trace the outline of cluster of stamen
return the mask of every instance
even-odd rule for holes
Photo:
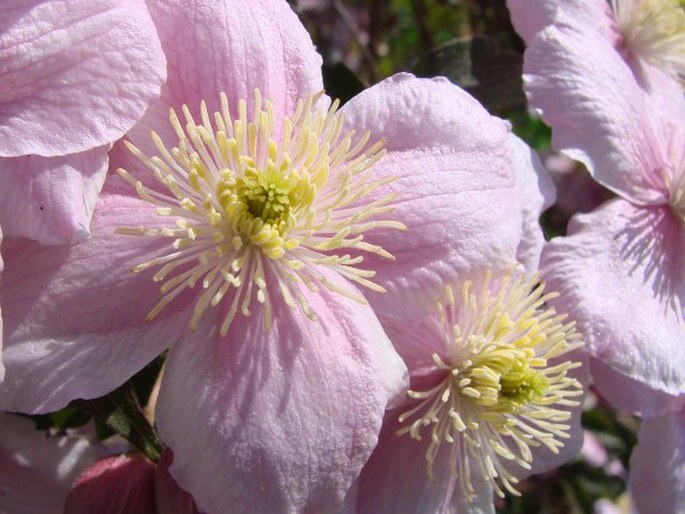
[[[681,0],[611,0],[611,4],[617,23],[627,47],[638,56],[655,66],[672,75],[681,81],[685,81],[685,13]]]
[[[494,281],[489,273],[478,287],[470,281],[465,282],[458,302],[451,287],[445,288],[445,297],[437,303],[438,320],[446,351],[432,355],[438,377],[433,386],[425,390],[410,390],[408,396],[416,400],[400,417],[400,423],[409,423],[398,431],[398,435],[408,434],[417,441],[427,434],[431,441],[426,454],[428,476],[436,481],[433,467],[443,443],[449,444],[449,459],[452,475],[458,479],[463,496],[472,502],[475,497],[474,473],[490,481],[498,495],[503,497],[505,490],[515,495],[518,480],[510,464],[514,463],[526,470],[531,469],[533,447],[544,446],[556,454],[569,436],[571,410],[580,406],[578,397],[582,395],[582,385],[568,373],[582,364],[561,358],[567,353],[584,346],[572,323],[564,323],[565,317],[544,305],[554,294],[543,294],[544,286],[537,277],[528,279],[512,271]]]
[[[190,325],[194,330],[209,306],[228,305],[219,331],[224,335],[238,312],[247,317],[254,297],[262,305],[267,329],[272,323],[269,299],[276,293],[289,307],[299,307],[310,319],[317,319],[300,287],[315,291],[321,286],[363,303],[365,299],[326,278],[323,268],[331,269],[347,279],[379,292],[383,289],[371,280],[375,272],[358,267],[364,258],[359,252],[370,252],[392,259],[385,250],[364,240],[364,232],[380,228],[404,229],[403,224],[384,218],[392,209],[392,194],[366,200],[369,195],[392,179],[375,179],[372,167],[385,153],[382,141],[369,145],[370,134],[341,133],[343,120],[336,100],[327,110],[318,108],[323,93],[312,95],[298,102],[295,112],[276,123],[273,106],[256,92],[251,116],[246,101],[238,102],[237,116],[232,117],[225,94],[220,94],[221,108],[211,119],[204,101],[200,105],[201,124],[196,123],[187,107],[183,106],[184,125],[172,109],[169,117],[179,142],[170,150],[156,133],[151,134],[159,155],[150,158],[129,142],[130,151],[152,170],[161,187],[149,188],[128,171],[119,169],[120,175],[133,185],[141,198],[155,205],[158,214],[174,219],[174,225],[167,228],[129,227],[117,229],[121,234],[171,238],[168,252],[133,268],[134,273],[158,267],[153,279],[161,283],[161,299],[147,316],[150,321],[185,290],[200,287]]]

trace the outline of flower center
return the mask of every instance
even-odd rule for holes
[[[681,81],[685,80],[685,12],[680,0],[610,0],[620,30],[627,46],[634,53],[653,65],[672,75]]]
[[[527,279],[512,272],[494,281],[489,273],[478,287],[468,280],[462,288],[461,302],[457,302],[452,289],[446,287],[445,296],[437,305],[437,320],[444,336],[445,352],[432,354],[438,379],[434,385],[424,390],[410,390],[408,396],[416,400],[400,417],[400,423],[409,422],[398,433],[419,440],[425,427],[430,427],[430,443],[426,456],[428,475],[435,481],[433,466],[443,441],[449,445],[451,473],[459,482],[463,495],[471,501],[476,497],[471,477],[477,472],[490,481],[498,495],[503,496],[505,490],[518,495],[514,485],[519,481],[506,464],[512,462],[525,469],[531,469],[532,456],[531,447],[543,445],[556,454],[568,436],[571,409],[581,405],[575,398],[582,395],[582,385],[567,373],[582,364],[560,358],[583,345],[572,323],[563,324],[564,317],[543,304],[555,295],[543,293],[543,284],[536,285],[538,277]]]
[[[183,111],[185,127],[172,109],[169,118],[178,138],[178,144],[169,150],[155,132],[151,136],[160,155],[150,158],[129,142],[127,146],[153,173],[160,185],[151,189],[125,170],[118,171],[134,187],[141,198],[156,206],[157,215],[172,217],[174,224],[166,228],[124,227],[117,230],[120,234],[172,238],[168,252],[133,268],[134,273],[158,267],[153,279],[161,283],[161,299],[147,316],[149,322],[183,291],[200,286],[190,326],[194,330],[209,306],[226,305],[220,333],[225,336],[237,312],[249,317],[253,299],[262,304],[267,328],[272,324],[270,303],[276,295],[290,307],[299,307],[310,319],[317,319],[302,291],[302,287],[315,291],[320,286],[363,303],[363,297],[327,279],[324,269],[332,270],[347,279],[379,292],[384,289],[370,280],[375,272],[359,267],[363,252],[371,252],[390,259],[392,255],[363,239],[366,232],[376,229],[405,229],[401,223],[384,218],[391,210],[392,195],[374,195],[377,189],[393,179],[375,179],[372,166],[385,154],[382,142],[369,145],[370,134],[342,133],[342,119],[335,101],[327,111],[316,108],[322,92],[299,101],[293,115],[283,118],[277,133],[273,106],[256,91],[252,116],[248,116],[247,102],[240,100],[236,117],[230,112],[226,95],[221,93],[221,109],[211,119],[204,102],[200,103],[202,124],[197,124],[185,105]]]

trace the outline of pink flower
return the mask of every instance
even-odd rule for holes
[[[464,257],[473,261],[436,288],[433,284],[418,284],[410,289],[412,296],[426,302],[410,314],[398,304],[374,304],[385,328],[409,369],[412,389],[402,405],[386,413],[378,444],[347,500],[348,509],[363,513],[442,512],[494,512],[493,493],[514,492],[520,477],[555,466],[577,453],[582,441],[578,403],[586,373],[578,355],[578,336],[564,319],[541,305],[553,295],[542,294],[542,287],[533,288],[543,238],[537,219],[554,197],[550,180],[533,151],[513,135],[500,142],[504,158],[513,165],[520,202],[510,204],[523,210],[523,230],[518,234],[519,247],[506,245],[495,236],[490,251]],[[499,120],[482,114],[478,104],[462,106],[463,120],[487,118],[494,140]],[[485,200],[483,205],[470,207],[479,216],[487,217],[488,209],[496,206]],[[534,278],[511,268],[517,258]],[[510,255],[507,266],[500,260],[503,253]],[[487,134],[485,119],[480,133]],[[486,269],[491,261],[495,270]]]
[[[325,109],[318,57],[307,34],[285,2],[153,2],[149,3],[170,67],[161,99],[129,135],[138,157],[117,145],[111,155],[137,190],[112,173],[93,213],[92,238],[73,246],[47,249],[24,240],[4,241],[3,295],[14,300],[5,307],[5,381],[0,388],[0,404],[17,410],[43,412],[59,408],[75,397],[97,397],[115,388],[162,351],[169,349],[156,415],[159,434],[175,455],[170,474],[195,497],[200,511],[273,512],[336,510],[376,443],[384,411],[405,393],[406,370],[356,285],[365,287],[374,305],[399,305],[408,311],[425,305],[412,289],[429,292],[479,266],[484,254],[494,268],[508,266],[513,254],[528,251],[520,236],[526,225],[519,201],[508,141],[510,130],[505,122],[494,123],[478,103],[446,80],[421,80],[402,74],[371,88],[348,103],[339,113]],[[169,125],[169,106],[184,120]],[[150,128],[160,135],[157,145],[149,136]]]
[[[386,414],[378,445],[361,474],[357,494],[358,511],[363,513],[440,512],[494,512],[493,492],[503,497],[505,492],[519,495],[516,485],[521,477],[551,468],[569,459],[578,452],[582,441],[580,422],[580,397],[584,391],[581,381],[585,373],[577,351],[574,358],[570,353],[582,346],[571,322],[542,305],[552,296],[543,293],[543,285],[536,286],[538,276],[528,279],[520,272],[510,271],[467,279],[455,287],[448,286],[436,300],[434,313],[417,321],[382,318],[383,324],[410,371],[411,387],[404,405]]]
[[[558,23],[539,32],[526,51],[525,66],[530,102],[553,128],[553,146],[585,164],[597,180],[620,196],[591,213],[576,216],[569,225],[567,237],[553,239],[543,253],[542,265],[547,282],[562,295],[553,303],[576,319],[586,341],[595,383],[600,393],[620,409],[642,416],[646,434],[663,429],[681,408],[685,394],[685,356],[683,352],[685,281],[683,257],[685,248],[685,123],[682,93],[671,96],[668,104],[656,102],[645,94],[634,73],[609,42],[584,26]],[[659,483],[672,489],[658,497],[671,498],[682,496],[682,483],[673,460]],[[647,477],[654,471],[650,459],[633,458],[630,478]],[[650,505],[659,498],[651,497],[644,487],[636,487],[635,504]],[[664,449],[670,455],[679,451],[676,436],[663,437]],[[640,447],[650,448],[648,441]]]
[[[159,88],[165,77],[165,61],[156,31],[143,0],[101,0],[73,3],[51,0],[7,0],[0,5],[0,173],[2,184],[0,191],[0,222],[6,235],[28,237],[46,244],[65,243],[87,236],[93,208],[107,171],[109,145],[125,134],[143,115],[150,102],[159,95]]]
[[[0,420],[0,500],[0,512],[9,513],[53,514],[61,511],[72,484],[78,474],[95,461],[96,453],[88,438],[80,436],[50,436],[36,430],[33,421],[6,413],[0,413]]]
[[[685,113],[682,96],[673,98],[669,112],[657,108],[646,98],[628,67],[605,41],[589,30],[564,26],[544,28],[527,49],[525,69],[531,105],[541,111],[545,121],[551,125],[556,149],[583,162],[597,180],[620,196],[591,213],[576,216],[569,225],[568,237],[553,239],[543,256],[544,275],[551,288],[560,291],[559,308],[569,312],[577,321],[586,341],[599,391],[621,409],[646,415],[662,413],[685,389],[685,356],[682,351],[684,282],[682,254],[685,243],[683,189],[685,178]]]
[[[659,95],[664,94],[663,89],[668,89],[670,94],[683,94],[679,84],[685,76],[685,13],[677,0],[507,0],[513,24],[528,45],[532,44],[533,38],[548,26],[562,27],[568,25],[592,32],[611,46],[613,52],[627,64],[645,91]]]

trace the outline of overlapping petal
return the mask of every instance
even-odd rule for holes
[[[101,459],[82,473],[75,482],[65,502],[63,514],[90,514],[96,512],[106,512],[110,514],[124,514],[133,512],[146,513],[155,513],[155,491],[154,482],[156,466],[144,457],[136,454],[128,456],[122,454]]]
[[[655,133],[645,104],[644,93],[639,87],[631,70],[607,40],[596,32],[565,22],[559,22],[538,33],[526,51],[524,66],[524,78],[531,105],[540,111],[544,120],[553,128],[552,143],[556,149],[585,164],[598,181],[630,200],[642,204],[666,203],[668,196],[663,180],[663,172],[669,166],[658,137]]]
[[[617,373],[595,373],[601,392],[622,409],[643,412],[653,407],[650,396],[645,396],[649,389],[658,394],[670,396],[685,393],[685,355],[682,350],[682,324],[685,283],[681,259],[685,246],[681,223],[667,207],[638,207],[618,198],[590,214],[578,215],[570,224],[568,237],[553,239],[544,251],[542,260],[543,276],[551,289],[562,293],[555,303],[575,320],[584,336],[589,354]],[[671,404],[667,397],[663,405]],[[631,381],[621,380],[621,376]]]
[[[479,493],[478,502],[470,504],[463,498],[457,481],[450,478],[449,450],[438,453],[433,469],[436,476],[436,481],[431,480],[427,472],[425,457],[431,437],[427,436],[421,441],[410,440],[408,433],[399,437],[396,432],[401,428],[398,418],[402,410],[391,410],[386,415],[379,439],[379,443],[360,476],[357,505],[357,513],[362,514],[391,513],[396,514],[424,514],[443,513],[464,514],[468,513],[477,514],[494,513],[493,491],[486,480],[477,480],[473,482]]]
[[[160,86],[165,77],[165,60],[155,28],[143,0],[96,0],[76,3],[57,0],[40,1],[8,0],[0,4],[0,157],[13,157],[27,155],[56,156],[80,152],[112,142],[120,137],[139,120],[149,103],[158,96]]]
[[[14,158],[0,158],[0,173],[2,177],[2,187],[0,191],[0,222],[6,235],[12,237],[26,237],[44,244],[60,244],[73,242],[88,236],[90,232],[89,226],[97,197],[101,190],[107,173],[108,162],[106,146],[69,156],[47,158],[34,155]]]
[[[685,409],[661,417],[643,419],[638,434],[638,442],[633,451],[630,461],[630,490],[638,513],[645,514],[653,513],[674,514],[685,511]]]
[[[555,22],[560,14],[568,19],[572,19],[576,25],[580,25],[589,28],[593,28],[599,33],[611,38],[615,33],[614,20],[609,3],[605,0],[507,0],[507,6],[510,12],[512,24],[518,33],[528,44],[538,32]]]
[[[307,295],[320,319],[313,323],[298,310],[289,308],[281,302],[275,302],[274,325],[270,332],[265,331],[260,309],[255,309],[251,317],[237,319],[226,337],[218,340],[217,323],[203,322],[196,335],[171,348],[157,410],[157,420],[161,437],[175,451],[171,472],[181,486],[192,492],[201,511],[220,512],[229,504],[232,512],[333,512],[342,502],[345,494],[375,445],[385,404],[404,392],[406,370],[369,307],[356,304],[337,295],[322,292]]]
[[[6,410],[45,412],[61,408],[74,398],[94,398],[111,391],[180,338],[189,320],[181,311],[168,311],[160,315],[159,323],[147,325],[144,317],[159,299],[159,290],[149,272],[133,275],[130,270],[156,253],[166,241],[148,240],[133,241],[114,232],[117,227],[158,222],[152,208],[142,201],[116,194],[103,193],[96,207],[92,228],[92,237],[71,246],[45,247],[25,239],[4,238],[2,250],[6,268],[2,276],[2,296],[13,300],[3,303],[5,380],[0,386],[0,405]]]
[[[539,261],[544,241],[544,237],[539,220],[541,214],[554,203],[556,196],[556,189],[547,169],[543,165],[537,153],[522,140],[511,133],[509,141],[513,156],[513,167],[522,215],[522,232],[516,255],[516,261],[522,264],[528,273],[535,273],[538,269]]]
[[[509,266],[521,237],[522,217],[512,164],[512,150],[509,146],[509,125],[493,117],[472,97],[444,79],[417,79],[407,74],[398,74],[365,91],[344,105],[345,128],[360,131],[368,129],[374,139],[383,138],[389,153],[374,167],[378,177],[396,179],[373,194],[379,197],[391,194],[398,195],[392,217],[406,225],[407,231],[381,231],[368,237],[372,243],[380,245],[395,257],[394,262],[373,257],[365,258],[365,265],[376,271],[375,281],[387,289],[387,294],[369,294],[372,304],[386,315],[402,316],[423,309],[428,303],[421,295],[435,293],[442,283],[489,264],[493,267]],[[399,117],[398,112],[408,113]]]

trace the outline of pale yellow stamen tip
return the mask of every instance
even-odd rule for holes
[[[154,205],[158,215],[173,218],[169,228],[123,227],[116,231],[121,234],[172,238],[167,252],[134,268],[134,273],[157,267],[153,280],[161,282],[161,299],[146,317],[151,321],[184,291],[200,285],[190,326],[194,330],[209,307],[226,306],[219,331],[225,336],[236,315],[251,316],[253,300],[263,307],[265,326],[271,327],[271,304],[276,294],[288,306],[300,308],[309,319],[316,319],[302,288],[316,291],[320,286],[360,302],[366,301],[347,287],[331,280],[325,269],[375,291],[384,289],[370,280],[374,273],[359,267],[363,257],[351,257],[349,252],[369,252],[392,259],[386,250],[365,240],[366,232],[381,229],[403,229],[403,225],[385,216],[392,211],[393,195],[375,195],[374,201],[363,201],[390,180],[373,178],[373,166],[385,153],[382,142],[369,145],[370,133],[358,137],[342,131],[343,120],[335,101],[327,111],[317,107],[324,93],[313,94],[299,101],[293,115],[278,121],[278,130],[273,106],[256,90],[251,108],[243,99],[237,103],[237,116],[231,112],[227,95],[220,94],[220,110],[211,117],[204,101],[200,105],[200,123],[196,122],[187,106],[182,106],[182,120],[172,108],[169,118],[179,142],[170,150],[155,132],[150,135],[159,155],[151,158],[127,141],[128,150],[150,169],[162,188],[149,188],[128,171],[120,169],[119,174],[133,187],[142,199]]]
[[[501,496],[506,492],[517,495],[517,480],[510,462],[523,469],[531,469],[533,447],[544,446],[556,454],[569,437],[571,409],[579,408],[582,385],[568,373],[580,366],[579,362],[564,360],[564,355],[583,346],[573,324],[564,322],[564,317],[544,305],[555,295],[544,293],[538,277],[528,279],[513,270],[496,279],[489,273],[477,284],[465,282],[458,296],[451,287],[446,288],[444,297],[437,305],[437,319],[444,329],[444,355],[432,354],[437,369],[445,375],[427,390],[412,390],[407,394],[417,402],[399,417],[400,423],[409,423],[398,431],[420,441],[423,432],[429,432],[431,442],[426,453],[427,471],[431,480],[438,480],[432,468],[443,443],[448,444],[451,473],[459,482],[462,494],[471,502],[476,498],[472,480],[476,473],[490,481],[496,493]]]
[[[610,0],[618,27],[622,34],[625,44],[634,54],[678,79],[683,83],[685,79],[685,11],[681,0]]]

